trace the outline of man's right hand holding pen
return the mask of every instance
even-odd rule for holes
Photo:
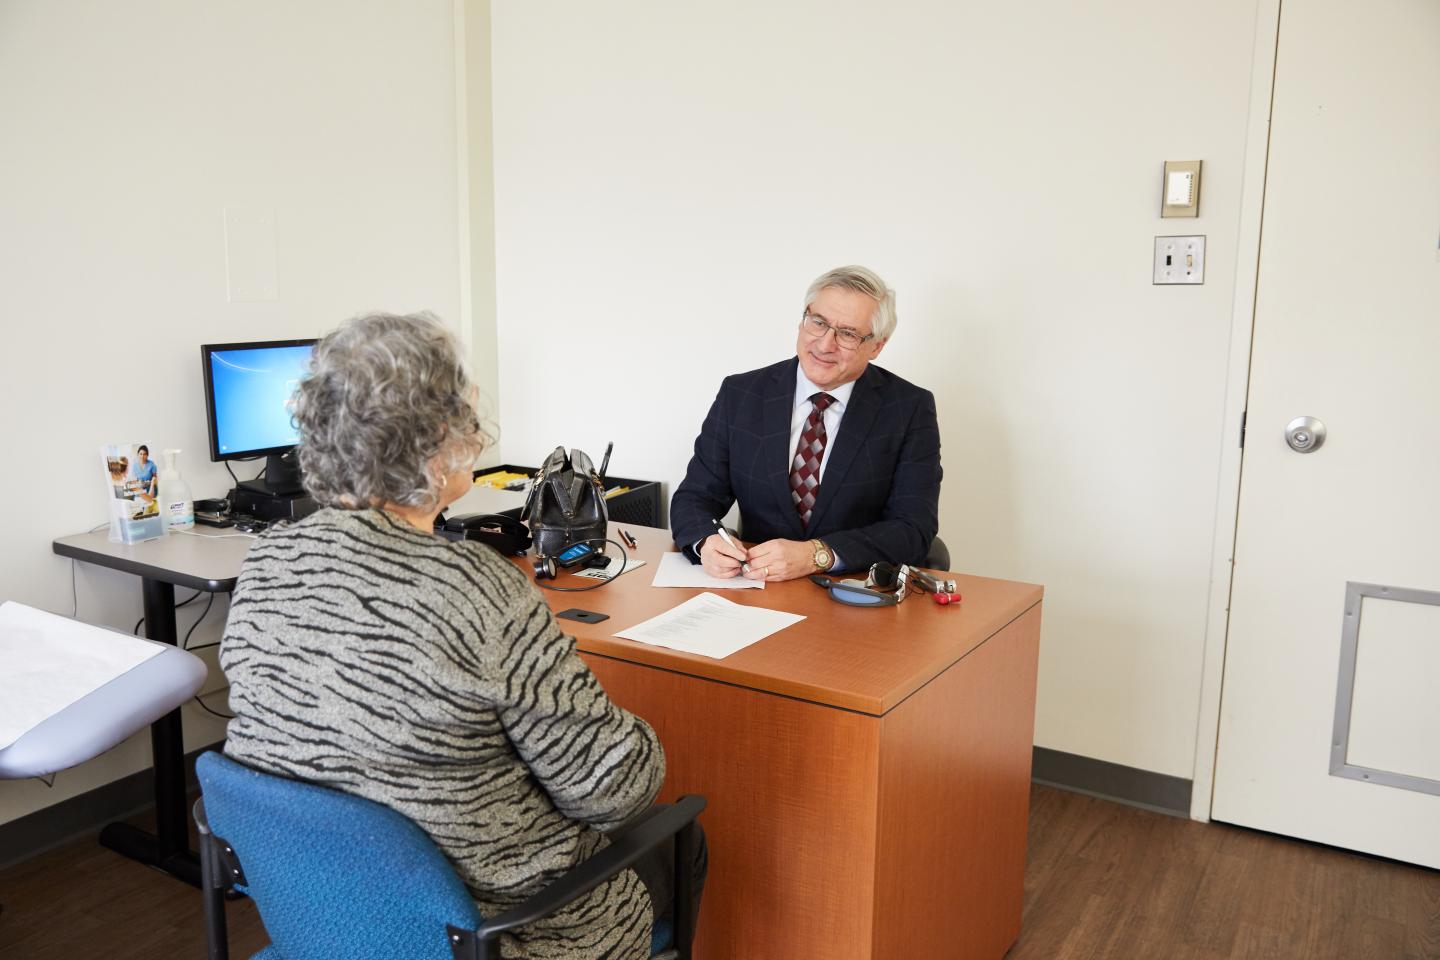
[[[743,573],[749,575],[748,552],[745,546],[733,538],[718,521],[713,521],[717,531],[702,542],[700,550],[701,567],[710,575],[719,578],[730,578]]]

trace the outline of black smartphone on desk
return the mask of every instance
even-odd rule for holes
[[[610,618],[608,614],[576,608],[571,608],[556,614],[557,618],[573,620],[584,623],[597,623]]]

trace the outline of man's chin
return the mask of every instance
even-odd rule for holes
[[[828,390],[828,385],[834,380],[839,369],[839,364],[822,361],[807,355],[802,362],[801,366],[808,379],[817,386]]]

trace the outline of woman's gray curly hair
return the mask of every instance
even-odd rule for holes
[[[320,340],[312,353],[310,374],[297,385],[292,414],[300,435],[298,451],[307,490],[322,505],[353,509],[393,504],[429,509],[436,505],[447,474],[470,466],[492,440],[482,428],[472,402],[473,389],[450,332],[429,312],[407,315],[377,313],[353,318]]]

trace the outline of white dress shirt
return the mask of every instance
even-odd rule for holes
[[[786,468],[787,477],[793,468],[795,452],[805,423],[814,407],[810,399],[815,393],[825,392],[834,398],[834,402],[823,412],[822,417],[827,436],[825,452],[820,465],[819,480],[823,482],[824,474],[829,461],[829,455],[837,439],[843,415],[855,385],[855,380],[824,392],[807,379],[801,367],[797,363],[797,385],[792,411],[790,438]]]
[[[826,446],[820,465],[818,478],[822,483],[831,452],[834,448],[839,433],[844,412],[855,385],[852,381],[830,390],[822,391],[806,377],[801,367],[797,363],[797,383],[792,414],[787,477],[794,465],[794,457],[805,423],[814,407],[810,399],[816,392],[826,392],[835,400],[821,413],[826,432]],[[829,572],[839,572],[845,568],[840,557],[832,548],[833,562]]]

